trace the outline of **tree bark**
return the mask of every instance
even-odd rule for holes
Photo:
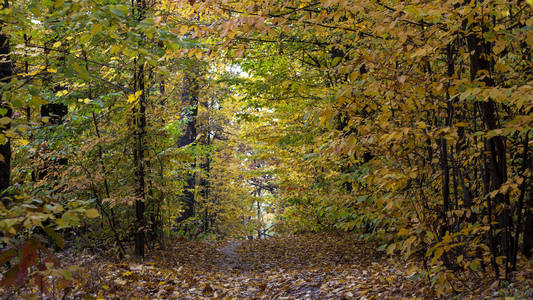
[[[137,90],[142,92],[139,98],[139,105],[138,112],[135,113],[136,127],[134,159],[136,180],[136,195],[137,199],[135,203],[137,227],[135,234],[135,254],[140,257],[144,257],[145,237],[145,229],[146,222],[144,216],[146,195],[145,190],[144,150],[144,141],[146,122],[146,101],[144,93],[144,68],[142,64],[139,64],[136,76]]]
[[[186,121],[183,133],[179,138],[177,142],[177,147],[184,147],[194,143],[197,135],[196,128],[196,120],[198,112],[198,72],[194,65],[191,69],[186,71],[183,80],[183,87],[181,95],[182,102],[184,109],[182,116]],[[177,221],[180,222],[194,216],[194,198],[195,178],[194,173],[192,170],[189,174],[185,174],[185,179],[186,183],[182,200],[184,207],[184,211]],[[194,170],[196,162],[194,162],[192,168]]]
[[[533,189],[530,185],[529,190],[529,198],[527,204],[525,212],[526,216],[524,225],[523,242],[522,251],[523,255],[529,259],[532,257],[533,243]],[[533,174],[533,158],[529,156],[529,164],[530,174]]]
[[[136,67],[134,79],[134,89],[136,93],[140,92],[138,103],[138,110],[136,107],[133,114],[135,122],[135,135],[134,158],[136,185],[135,192],[136,196],[135,207],[136,216],[135,241],[135,255],[139,257],[144,257],[145,253],[145,238],[146,222],[144,214],[145,210],[146,193],[145,188],[145,160],[144,156],[145,144],[144,138],[146,134],[146,104],[145,85],[144,62],[139,57],[136,61]],[[144,0],[136,0],[133,11],[137,10],[138,16],[138,21],[143,20],[146,12],[146,4]],[[144,43],[141,40],[139,47]]]
[[[482,22],[481,24],[472,24],[472,29],[476,25],[481,28],[481,33],[471,32],[467,37],[467,44],[470,55],[470,78],[472,82],[478,80],[484,83],[488,87],[496,85],[492,77],[493,62],[491,60],[492,45],[481,36],[482,33],[487,31],[485,26]],[[487,177],[489,192],[498,190],[507,179],[506,140],[504,136],[499,135],[485,139],[485,147],[488,151],[487,160],[487,164],[488,170],[485,170]],[[497,217],[499,224],[497,224],[497,229],[501,229],[501,233],[494,237],[495,245],[499,245],[501,249],[494,247],[493,252],[494,257],[502,255],[506,255],[505,270],[505,276],[507,279],[509,272],[509,259],[511,255],[512,238],[510,233],[512,225],[512,221],[510,217],[510,200],[508,194],[498,193],[493,199],[487,198],[488,202],[493,201],[492,206],[495,208],[502,204],[504,205],[502,211]],[[481,119],[487,131],[493,130],[498,128],[499,121],[497,113],[497,104],[491,99],[484,101],[478,101],[476,104],[479,109]],[[492,218],[489,211],[489,221]],[[498,273],[496,265],[495,272]]]
[[[6,196],[5,191],[10,185],[11,179],[11,171],[10,167],[11,157],[11,147],[9,138],[5,136],[4,132],[10,129],[10,123],[0,125],[0,198],[4,198]],[[13,66],[10,60],[10,43],[9,38],[6,34],[2,33],[0,35],[0,80],[3,89],[7,83],[8,84],[13,74]],[[0,117],[6,117],[11,119],[13,113],[9,103],[6,102],[4,98],[3,91],[0,94],[0,110],[4,111],[4,115],[0,115]],[[1,9],[5,9],[9,6],[9,2],[6,0],[0,6]]]

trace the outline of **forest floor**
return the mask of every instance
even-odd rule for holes
[[[306,234],[298,236],[257,240],[210,242],[191,242],[183,240],[176,241],[164,250],[154,250],[144,262],[134,258],[127,258],[121,261],[87,253],[73,255],[68,252],[64,253],[63,261],[70,261],[77,266],[74,276],[74,283],[63,299],[243,299],[426,299],[437,298],[427,280],[416,275],[416,269],[422,267],[413,262],[381,255],[373,245],[361,243],[345,237]],[[456,288],[464,291],[456,298],[502,298],[501,287],[489,280],[485,281],[481,279],[458,284]],[[528,290],[529,286],[511,287],[511,289]]]
[[[429,292],[423,283],[410,280],[408,272],[409,266],[391,264],[378,254],[374,248],[348,239],[332,236],[303,235],[294,237],[276,238],[261,240],[238,240],[219,242],[196,242],[178,241],[163,251],[158,251],[142,263],[135,260],[117,263],[111,261],[94,263],[95,256],[88,255],[82,259],[81,269],[91,271],[83,273],[73,294],[82,298],[86,293],[107,299],[131,298],[168,299],[232,298],[279,299],[318,299],[333,298],[360,299],[376,297],[381,298],[421,297]]]

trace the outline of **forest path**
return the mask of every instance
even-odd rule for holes
[[[356,238],[325,235],[308,234],[296,236],[271,238],[262,240],[240,240],[216,242],[203,242],[175,241],[165,249],[151,252],[149,257],[142,262],[133,258],[118,262],[87,254],[73,258],[81,271],[75,274],[76,282],[72,294],[79,298],[106,299],[288,299],[393,299],[426,296],[430,293],[426,281],[411,278],[417,267],[412,263],[383,257],[374,245],[357,242]]]
[[[224,256],[221,258],[218,266],[222,269],[227,269],[231,270],[236,268],[239,264],[239,255],[237,250],[241,245],[243,241],[237,240],[230,240],[222,247],[218,249]]]
[[[258,240],[242,240],[211,242],[196,242],[177,240],[168,243],[164,250],[152,250],[144,261],[131,257],[118,261],[114,258],[80,252],[68,251],[60,254],[62,263],[76,266],[72,269],[73,281],[69,290],[61,287],[64,281],[54,282],[59,291],[55,299],[291,299],[436,299],[433,289],[429,286],[426,278],[419,273],[421,266],[397,256],[383,256],[374,244],[358,242],[356,236],[306,234],[296,236],[280,237]],[[492,299],[497,286],[490,280],[473,280],[461,281],[472,293],[460,295],[465,299]],[[18,292],[17,296],[9,299],[35,299],[35,293],[26,289]]]

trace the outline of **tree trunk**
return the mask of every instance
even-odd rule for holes
[[[183,79],[183,87],[181,95],[184,111],[181,116],[186,120],[185,127],[182,136],[180,136],[177,142],[178,147],[184,147],[195,142],[197,133],[196,130],[196,119],[198,111],[198,72],[194,66],[191,70],[187,70]],[[182,201],[184,205],[184,211],[177,221],[180,222],[186,220],[194,215],[194,197],[195,179],[194,172],[185,175],[185,179],[186,183]],[[195,169],[195,163],[193,163],[192,169]]]
[[[139,257],[144,257],[145,251],[145,238],[146,222],[144,214],[145,210],[146,193],[145,191],[144,138],[146,134],[146,100],[145,89],[144,66],[142,59],[136,58],[136,68],[134,78],[134,89],[136,93],[140,92],[138,104],[138,109],[134,108],[133,113],[135,128],[134,162],[136,183],[135,188],[136,201],[135,202],[136,222],[135,235],[135,255]],[[146,4],[144,0],[138,0],[134,2],[132,0],[132,9],[133,13],[137,12],[137,19],[139,22],[144,19],[146,11]],[[139,41],[139,47],[142,47],[143,41]]]
[[[11,154],[11,147],[9,138],[5,136],[4,132],[10,129],[10,123],[2,125],[0,123],[0,198],[4,198],[6,196],[5,191],[10,185],[10,179],[11,172],[10,168]],[[10,58],[10,48],[9,37],[5,34],[0,34],[0,81],[3,86],[9,82],[13,73],[13,67]],[[0,93],[0,110],[4,113],[0,113],[0,117],[12,118],[12,110],[9,104],[5,100],[2,93]],[[9,4],[7,0],[5,0],[3,4],[0,5],[1,9],[7,8]]]
[[[529,190],[529,196],[525,212],[526,218],[525,217],[523,240],[522,252],[529,260],[532,256],[533,244],[533,189],[530,185]],[[530,174],[533,174],[533,158],[529,157],[529,162]]]
[[[480,81],[487,86],[495,86],[495,82],[491,76],[492,72],[492,61],[490,60],[492,49],[491,44],[484,39],[479,33],[471,32],[467,37],[467,43],[470,54],[470,76],[471,81],[476,81],[480,76],[484,76]],[[488,151],[487,160],[487,164],[488,170],[485,170],[490,191],[498,190],[507,179],[506,144],[505,136],[495,136],[485,139],[485,147]],[[493,201],[492,205],[495,209],[498,205],[504,204],[504,208],[500,214],[496,216],[499,222],[496,229],[501,229],[501,233],[494,237],[495,245],[499,245],[500,249],[493,247],[493,257],[502,255],[506,256],[505,269],[505,273],[506,279],[509,273],[508,261],[511,256],[512,240],[510,233],[512,222],[509,209],[510,205],[509,194],[498,193],[493,199],[487,198],[487,201]],[[499,122],[497,112],[497,104],[491,99],[484,101],[478,101],[476,104],[480,112],[481,119],[487,131],[497,129]],[[485,24],[472,24],[473,28],[477,25],[481,27],[481,32],[486,32]],[[489,214],[489,221],[493,217]],[[499,271],[495,269],[496,275]]]
[[[144,257],[145,237],[145,229],[146,222],[144,216],[146,195],[145,194],[145,181],[144,158],[144,137],[146,133],[145,129],[146,125],[146,100],[144,92],[145,88],[144,83],[144,66],[140,63],[135,77],[136,85],[136,91],[140,91],[138,113],[134,114],[136,120],[134,158],[136,181],[136,195],[137,199],[135,203],[137,227],[135,234],[135,253],[137,256]]]
[[[207,154],[206,160],[201,166],[205,173],[205,177],[200,179],[200,186],[203,197],[205,204],[204,218],[203,225],[203,230],[206,235],[210,228],[209,219],[210,221],[209,210],[209,192],[210,186],[209,182],[210,172],[210,154]],[[206,145],[210,144],[208,136]]]

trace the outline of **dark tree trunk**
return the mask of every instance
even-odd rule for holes
[[[495,82],[491,76],[493,67],[491,59],[492,46],[478,33],[472,32],[467,37],[467,44],[470,55],[470,76],[471,81],[475,81],[482,76],[481,82],[488,86],[495,86]],[[493,253],[493,257],[502,255],[506,256],[505,269],[505,276],[507,279],[509,272],[509,259],[512,254],[512,238],[511,233],[512,221],[510,215],[510,200],[508,194],[498,193],[493,199],[487,198],[488,202],[493,201],[492,206],[489,202],[488,206],[496,207],[501,204],[504,204],[504,209],[496,217],[499,223],[496,229],[501,229],[500,233],[494,237],[494,244],[492,248]],[[485,139],[485,147],[488,151],[487,156],[487,166],[488,170],[485,170],[489,191],[498,190],[507,179],[506,140],[504,136],[496,136]],[[480,113],[481,119],[487,132],[498,128],[499,121],[497,113],[497,105],[491,98],[486,101],[480,101],[476,103]],[[476,24],[482,28],[481,32],[486,32],[485,24]],[[493,219],[490,212],[489,211],[489,220]],[[498,274],[497,265],[494,271]]]
[[[144,81],[144,68],[142,64],[139,64],[135,80],[137,84],[136,87],[136,91],[140,91],[142,92],[139,98],[139,103],[138,112],[134,113],[136,122],[135,135],[135,145],[134,158],[136,181],[136,191],[135,191],[137,199],[135,203],[137,227],[135,234],[135,253],[137,256],[144,257],[146,221],[144,216],[146,195],[145,188],[144,149],[144,137],[146,133],[146,100],[144,92],[145,88]]]
[[[450,208],[450,187],[449,166],[448,162],[447,143],[444,138],[441,138],[440,143],[440,149],[441,147],[440,155],[441,153],[440,160],[441,166],[443,174],[443,185],[442,189],[443,195],[443,218],[445,225],[442,231],[443,235],[446,232],[448,224],[447,219],[447,213]]]
[[[185,127],[182,136],[180,136],[177,142],[178,147],[184,147],[194,143],[197,135],[196,128],[196,119],[198,111],[198,72],[193,66],[191,70],[186,70],[183,82],[183,87],[181,95],[184,111],[181,116],[186,120]],[[178,222],[184,221],[194,215],[194,197],[195,179],[194,172],[185,175],[185,179],[186,183],[182,201],[184,205],[184,211],[178,219]],[[194,162],[192,167],[194,170],[195,164]]]
[[[518,198],[517,211],[517,217],[514,237],[513,241],[511,262],[513,270],[516,270],[517,259],[519,238],[521,233],[523,229],[524,242],[523,246],[523,254],[529,257],[528,250],[526,246],[528,237],[526,237],[528,228],[523,228],[522,227],[522,221],[524,214],[526,219],[526,226],[533,226],[533,223],[527,224],[527,219],[531,217],[531,203],[526,203],[526,210],[525,214],[521,213],[524,207],[524,199],[528,190],[528,186],[527,184],[529,181],[526,172],[528,165],[531,165],[531,161],[529,155],[529,139],[526,135],[523,142],[523,153],[522,158],[521,173],[523,177],[523,181],[520,187],[520,194]],[[531,199],[527,202],[531,202]],[[532,244],[529,248],[531,248]]]
[[[136,93],[140,92],[138,103],[138,107],[134,107],[133,112],[135,136],[134,154],[133,161],[134,159],[135,177],[136,181],[135,186],[135,193],[136,199],[135,203],[136,221],[136,226],[134,235],[135,245],[135,255],[139,257],[144,257],[145,253],[145,235],[146,227],[145,210],[146,194],[145,171],[145,160],[144,153],[145,149],[146,121],[146,97],[144,63],[141,59],[137,58],[135,63],[136,67],[134,77],[134,89]],[[138,21],[142,21],[145,17],[147,5],[144,0],[132,1],[132,12]],[[143,46],[142,39],[139,43],[139,47]]]
[[[9,138],[5,136],[4,132],[10,129],[10,123],[2,125],[0,123],[0,198],[3,198],[7,195],[3,192],[10,186],[10,176],[11,172],[10,168],[11,154],[11,147]],[[13,67],[10,58],[10,48],[9,37],[5,34],[0,34],[0,81],[3,86],[9,82],[13,73]],[[12,118],[12,110],[9,104],[5,100],[2,93],[0,93],[0,109],[5,112],[0,117],[5,117]],[[7,8],[9,4],[7,0],[0,4],[1,9]]]
[[[525,211],[526,218],[525,218],[523,239],[523,243],[522,252],[528,259],[532,257],[533,243],[533,189],[530,185],[529,190],[529,196],[527,204]],[[529,157],[529,168],[532,175],[533,172],[533,158]]]
[[[205,234],[206,233],[210,230],[210,226],[209,221],[210,219],[208,207],[209,205],[209,197],[210,187],[209,183],[210,169],[210,154],[208,154],[205,163],[201,164],[201,168],[203,169],[205,173],[205,177],[200,180],[200,186],[202,194],[203,197],[206,204],[207,204],[205,208],[203,226],[204,226],[203,230]],[[207,139],[207,145],[209,145],[210,144],[209,140],[209,136]]]

